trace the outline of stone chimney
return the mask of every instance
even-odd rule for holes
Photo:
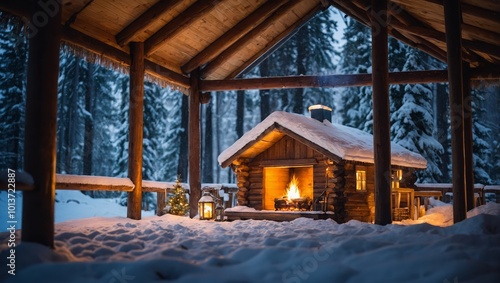
[[[308,109],[311,113],[311,118],[315,119],[323,123],[325,119],[329,121],[330,123],[332,120],[332,109],[329,107],[322,105],[316,104],[318,105],[313,105],[308,108]]]

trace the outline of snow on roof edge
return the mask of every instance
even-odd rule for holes
[[[343,160],[370,163],[374,164],[373,145],[373,135],[354,128],[330,122],[326,120],[322,123],[312,118],[298,114],[279,111],[275,111],[236,141],[218,156],[218,162],[221,164],[231,159],[235,159],[238,152],[251,143],[255,143],[260,135],[275,124],[277,124],[308,140]],[[427,161],[419,154],[411,151],[391,141],[391,164],[398,166],[425,169],[427,165]]]

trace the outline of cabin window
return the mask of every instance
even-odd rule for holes
[[[400,188],[400,182],[402,179],[402,171],[401,169],[397,169],[392,171],[392,188],[395,189]]]
[[[365,191],[366,189],[366,170],[357,169],[356,172],[356,191]]]

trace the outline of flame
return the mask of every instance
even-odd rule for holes
[[[295,199],[300,198],[300,194],[298,186],[299,183],[298,180],[294,174],[286,190],[286,194],[285,194],[289,202],[290,201],[293,199]]]

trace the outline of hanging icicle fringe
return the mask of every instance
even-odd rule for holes
[[[97,54],[79,46],[63,41],[61,45],[62,52],[69,52],[85,60],[90,63],[97,64],[104,67],[124,74],[129,74],[129,66],[125,64],[121,64],[114,60],[109,59],[102,55]],[[179,91],[185,94],[189,92],[187,89],[179,86],[159,77],[152,74],[146,73],[145,80],[156,84],[164,88],[168,88]]]

